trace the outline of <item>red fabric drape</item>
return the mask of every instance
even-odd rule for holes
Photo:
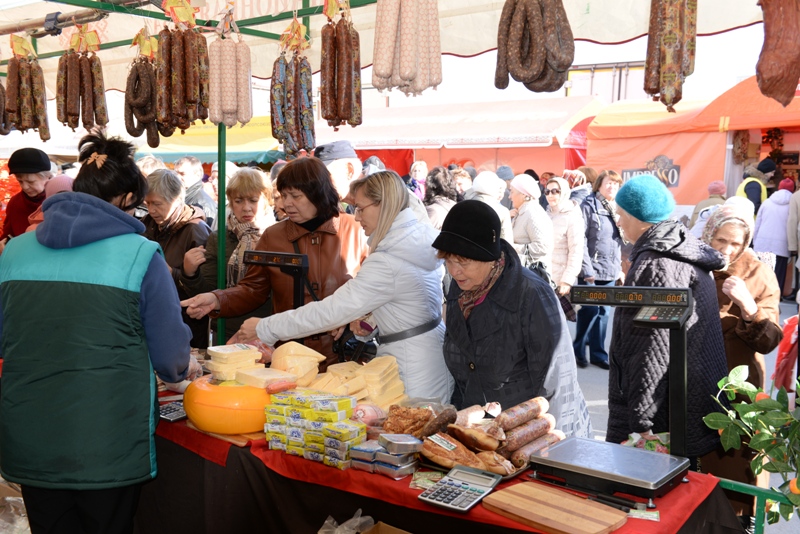
[[[414,149],[364,149],[355,151],[362,162],[372,155],[377,156],[384,164],[387,169],[393,170],[401,176],[408,174],[414,161]]]

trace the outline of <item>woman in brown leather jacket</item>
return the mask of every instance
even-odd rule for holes
[[[148,192],[144,199],[149,213],[143,220],[145,227],[144,237],[156,242],[162,247],[165,259],[169,267],[180,298],[185,298],[189,296],[184,290],[179,282],[183,275],[184,255],[190,249],[205,245],[211,230],[205,222],[204,212],[198,207],[187,205],[185,201],[185,188],[179,176],[170,170],[158,169],[147,176]],[[208,321],[190,318],[184,311],[183,316],[184,321],[192,330],[191,346],[197,348],[206,348],[208,344]]]
[[[366,237],[353,216],[339,212],[339,198],[327,169],[319,159],[310,157],[297,159],[287,163],[278,176],[276,184],[288,218],[266,229],[256,245],[256,250],[285,253],[308,254],[309,263],[308,280],[315,296],[311,296],[307,284],[304,291],[305,303],[323,299],[332,294],[348,280],[354,277],[368,252]],[[191,317],[200,318],[210,313],[214,316],[231,317],[246,314],[261,306],[272,293],[274,313],[279,313],[293,308],[293,277],[280,271],[278,267],[251,265],[245,276],[234,287],[202,294],[182,302]],[[325,355],[328,360],[319,366],[321,372],[338,359],[332,351],[333,337],[324,331],[303,340],[307,346]]]

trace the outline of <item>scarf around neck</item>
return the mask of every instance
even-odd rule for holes
[[[247,266],[243,261],[245,251],[255,249],[257,243],[261,235],[262,231],[254,222],[245,223],[239,222],[233,213],[230,213],[227,219],[227,226],[230,231],[234,233],[237,238],[238,242],[230,256],[227,265],[227,287],[233,287],[243,278],[247,270]]]
[[[505,264],[505,256],[501,251],[501,257],[495,261],[487,277],[478,288],[471,290],[464,290],[458,298],[458,302],[466,321],[474,307],[482,301],[502,274]]]

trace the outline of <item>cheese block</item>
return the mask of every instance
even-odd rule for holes
[[[359,370],[358,375],[364,376],[365,378],[378,381],[385,380],[398,370],[398,366],[394,357],[380,357],[374,359],[360,370]],[[371,363],[377,361],[386,359],[388,361],[375,366],[370,366]]]
[[[363,366],[362,373],[365,372],[373,373],[374,372],[380,372],[388,367],[395,365],[396,367],[397,363],[395,357],[391,356],[381,356],[375,358]]]
[[[339,383],[335,376],[329,373],[321,373],[323,374],[318,374],[316,379],[309,386],[310,388],[319,390],[326,391],[325,387],[335,381],[337,384],[337,388]]]
[[[261,359],[261,354],[254,346],[243,344],[233,344],[231,345],[225,345],[208,347],[207,354],[214,362],[223,363],[230,363],[246,361],[255,361]]]
[[[273,366],[277,360],[277,362],[281,362],[290,356],[299,356],[312,357],[318,362],[325,361],[326,357],[318,352],[311,349],[299,343],[292,341],[290,341],[276,348],[273,353],[272,358]]]
[[[212,360],[205,362],[206,369],[211,372],[235,371],[237,369],[247,368],[257,366],[263,367],[263,364],[258,364],[255,360],[249,359],[248,360],[228,363],[222,363]]]
[[[236,374],[236,380],[241,383],[247,385],[260,388],[265,388],[270,384],[279,381],[296,381],[298,377],[293,374],[270,368],[261,367],[253,369],[238,370]]]
[[[370,395],[370,401],[374,404],[381,406],[387,402],[403,394],[405,390],[404,385],[401,381],[398,380],[390,385],[379,395]]]
[[[310,385],[318,373],[318,366],[314,364],[314,367],[309,370],[305,375],[300,376],[297,380],[297,387],[305,387]]]
[[[382,404],[377,405],[385,411],[388,412],[391,406],[395,404],[400,404],[405,401],[409,398],[407,394],[401,394],[401,395]]]
[[[342,379],[348,380],[354,377],[363,366],[356,362],[350,361],[348,362],[339,363],[328,366],[327,372]]]
[[[333,392],[334,394],[343,396],[352,395],[356,392],[365,389],[367,385],[363,377],[359,376],[346,382],[337,388]]]
[[[309,385],[318,372],[318,362],[311,358],[305,357],[298,360],[291,365],[285,367],[276,367],[273,361],[272,368],[285,371],[294,374],[299,377],[304,377],[310,374]]]
[[[236,381],[237,372],[241,370],[252,370],[262,368],[264,368],[262,364],[251,363],[241,367],[227,368],[222,370],[212,371],[212,379],[219,381]]]

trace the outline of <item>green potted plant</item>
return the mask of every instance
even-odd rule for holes
[[[782,517],[788,521],[800,504],[800,489],[798,485],[798,469],[800,465],[800,407],[790,411],[788,394],[784,388],[780,389],[775,399],[765,392],[746,381],[748,374],[748,366],[738,366],[718,383],[720,390],[715,399],[722,409],[721,413],[715,412],[703,417],[707,426],[720,432],[722,445],[726,451],[732,448],[739,449],[744,443],[758,453],[750,464],[755,475],[765,471],[780,474],[784,482],[774,490],[781,492],[791,504],[781,503],[777,511],[773,508],[767,511],[767,519],[770,524],[777,522]],[[719,398],[724,393],[732,409],[727,408]]]

